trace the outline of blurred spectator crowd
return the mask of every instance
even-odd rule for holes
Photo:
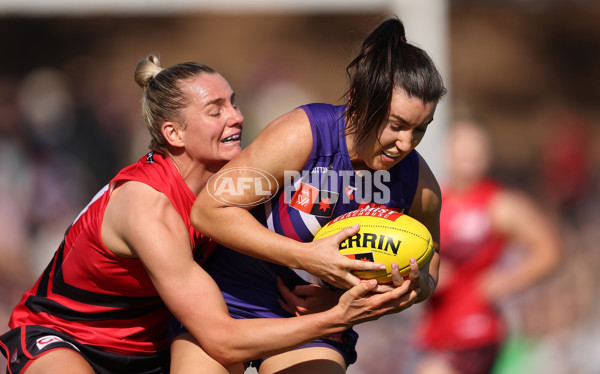
[[[122,119],[113,122],[111,110],[105,102],[98,101],[96,106],[81,102],[71,89],[72,85],[66,74],[56,69],[43,67],[31,71],[18,80],[10,76],[0,77],[0,225],[2,232],[0,236],[0,319],[5,327],[11,308],[44,268],[62,239],[62,235],[77,214],[101,185],[109,180],[120,161],[124,144],[129,144],[130,137]]]
[[[45,267],[62,239],[63,233],[92,196],[109,180],[118,169],[135,160],[146,150],[147,137],[139,115],[139,103],[123,85],[133,86],[133,79],[126,82],[115,82],[110,78],[116,75],[103,69],[89,69],[91,61],[76,59],[64,64],[65,68],[37,67],[18,75],[3,73],[0,78],[0,333],[4,332],[12,308]],[[600,200],[596,143],[600,127],[592,118],[559,102],[543,112],[543,126],[537,129],[539,146],[535,151],[536,158],[528,161],[525,179],[522,166],[497,168],[495,178],[527,191],[559,222],[563,244],[563,258],[560,270],[538,287],[505,301],[502,306],[511,325],[511,337],[493,374],[590,374],[600,372],[600,274],[600,229]],[[408,311],[359,326],[358,362],[348,370],[348,374],[410,373],[415,360],[411,342],[411,329],[419,315],[420,305]],[[247,121],[263,125],[277,115],[308,101],[315,92],[294,82],[295,71],[277,70],[278,62],[256,58],[258,66],[248,61],[234,63],[251,66],[251,73],[239,87],[241,101],[247,100],[243,109]],[[502,144],[503,140],[524,135],[498,132],[497,125],[494,129],[500,141],[495,145],[509,155],[511,144]],[[507,270],[516,258],[505,258]],[[135,61],[131,60],[127,68],[132,74]],[[101,75],[92,75],[91,71],[102,71]],[[0,355],[0,369],[5,366]]]

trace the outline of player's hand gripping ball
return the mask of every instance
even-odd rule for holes
[[[375,279],[381,284],[391,282],[391,263],[396,262],[399,267],[401,275],[406,277],[410,272],[410,259],[415,258],[420,269],[429,261],[433,253],[432,238],[427,228],[417,220],[400,212],[385,208],[365,208],[349,212],[332,220],[318,231],[313,240],[316,240],[330,236],[357,223],[361,226],[359,232],[341,242],[339,246],[340,252],[348,258],[381,263],[386,265],[386,270],[374,271],[358,271],[353,274],[362,279]]]

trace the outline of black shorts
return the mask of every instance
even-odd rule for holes
[[[0,350],[8,359],[7,374],[15,374],[20,373],[31,364],[33,360],[47,353],[60,348],[70,349],[77,352],[88,361],[96,373],[101,374],[128,373],[134,374],[160,374],[169,372],[170,358],[168,350],[154,354],[139,356],[123,355],[106,351],[89,345],[81,344],[69,336],[56,330],[40,326],[22,326],[9,331],[0,337]]]

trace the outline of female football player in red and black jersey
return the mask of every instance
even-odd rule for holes
[[[211,373],[244,372],[241,362],[278,353],[325,335],[342,331],[351,325],[404,309],[413,303],[417,295],[399,275],[395,274],[398,287],[384,294],[367,294],[376,284],[365,281],[345,293],[338,304],[325,312],[296,318],[271,320],[238,320],[231,318],[219,289],[210,276],[198,265],[211,251],[213,243],[194,229],[190,222],[190,211],[197,195],[212,175],[241,151],[240,142],[244,118],[235,104],[234,93],[226,80],[211,68],[197,63],[183,63],[162,69],[157,58],[152,55],[138,63],[134,78],[143,90],[142,113],[152,137],[151,151],[136,163],[121,170],[89,203],[68,229],[53,258],[32,289],[27,292],[12,313],[8,331],[0,339],[0,349],[8,359],[8,373],[169,373],[169,344],[167,334],[167,321],[172,313],[186,327],[207,353],[201,372]],[[185,371],[183,367],[174,367],[170,372]],[[186,344],[180,338],[177,344]]]
[[[507,332],[499,306],[503,298],[532,287],[556,269],[559,259],[559,245],[558,230],[533,199],[522,192],[512,189],[489,177],[488,172],[491,165],[491,138],[482,124],[472,119],[462,119],[454,122],[448,137],[448,180],[443,185],[444,202],[440,220],[441,234],[444,239],[444,249],[441,253],[440,282],[435,294],[428,301],[423,320],[417,327],[422,357],[415,372],[421,374],[483,374],[491,372]],[[501,255],[510,248],[522,250],[517,260],[509,267],[499,266]]]

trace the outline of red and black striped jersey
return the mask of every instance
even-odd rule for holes
[[[440,348],[467,349],[501,341],[505,333],[501,315],[495,305],[491,304],[481,293],[478,285],[482,276],[498,261],[507,244],[507,238],[493,229],[491,210],[492,201],[504,188],[496,182],[486,178],[465,191],[458,191],[447,188],[442,189],[443,203],[440,220],[441,243],[440,252],[441,265],[453,270],[445,274],[444,287],[438,287],[428,302],[421,325],[418,330],[423,346],[431,348]]]
[[[149,185],[167,196],[189,229],[190,240],[195,251],[195,258],[206,258],[214,244],[195,230],[190,221],[190,211],[196,197],[186,184],[171,160],[151,152],[135,163],[121,170],[92,200],[67,230],[63,240],[51,261],[32,289],[27,292],[14,310],[9,323],[10,328],[26,325],[38,325],[50,327],[68,334],[83,344],[93,345],[103,350],[132,355],[150,353],[167,349],[167,319],[171,315],[161,300],[140,259],[118,257],[103,245],[100,230],[105,209],[112,190],[118,181],[138,181]]]

